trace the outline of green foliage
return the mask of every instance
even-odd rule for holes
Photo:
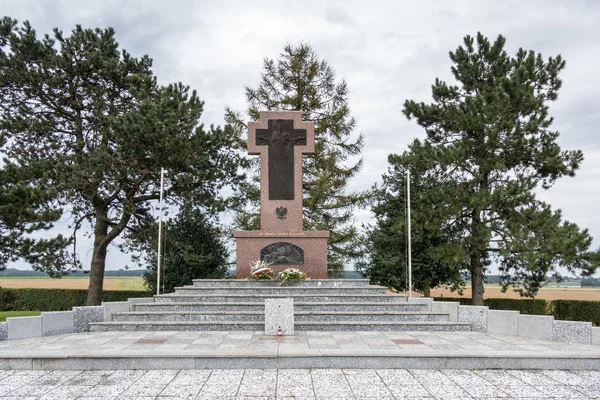
[[[31,278],[50,279],[46,273],[33,270],[21,270],[13,268],[7,268],[7,269],[0,271],[0,277],[5,278]],[[125,270],[121,269],[119,270],[109,270],[105,271],[105,276],[122,277],[141,277],[145,270]],[[75,270],[68,274],[68,278],[87,278],[87,271]]]
[[[73,307],[82,306],[86,306],[87,296],[87,290],[61,289],[42,289],[24,288],[20,289],[6,288],[0,288],[0,311],[58,311],[69,310]],[[125,301],[129,298],[144,297],[149,297],[153,295],[151,292],[129,291],[106,291],[104,294],[104,301]]]
[[[33,239],[26,235],[39,230],[46,230],[52,227],[52,223],[59,219],[63,210],[54,208],[54,205],[47,203],[54,197],[51,189],[31,187],[15,181],[13,175],[6,171],[0,169],[0,270],[5,269],[8,262],[23,258],[38,269],[52,269],[55,275],[60,275],[72,265],[64,248],[71,242],[61,235],[50,239]],[[3,139],[0,133],[0,145]]]
[[[550,306],[551,314],[555,316],[556,319],[574,321],[590,321],[596,326],[600,326],[600,301],[587,301],[565,300],[553,300]]]
[[[409,167],[398,162],[397,157],[390,156],[388,173],[383,175],[383,186],[374,188],[372,211],[375,217],[375,225],[366,229],[366,240],[364,251],[368,258],[356,265],[371,282],[399,290],[408,289],[407,264],[407,206],[406,173]],[[430,289],[444,284],[461,293],[464,283],[460,274],[460,268],[436,258],[434,252],[438,248],[448,244],[448,240],[437,227],[428,224],[430,211],[428,203],[422,201],[423,193],[427,190],[425,183],[421,182],[419,172],[413,168],[411,198],[412,288],[428,297]]]
[[[484,304],[491,309],[498,310],[518,310],[523,314],[542,315],[547,314],[549,304],[546,300],[540,299],[514,299],[494,298],[484,299]]]
[[[212,127],[206,129],[200,122],[204,104],[194,91],[180,83],[160,86],[151,71],[152,61],[147,55],[137,59],[118,47],[113,29],[84,29],[78,25],[68,37],[57,29],[51,34],[38,39],[35,31],[27,21],[19,28],[16,20],[6,17],[0,21],[0,149],[5,156],[5,173],[24,186],[43,189],[52,188],[52,197],[46,204],[68,206],[74,227],[73,242],[78,229],[87,221],[93,233],[94,243],[90,268],[89,305],[98,304],[102,301],[102,283],[108,246],[126,229],[148,219],[150,215],[150,202],[158,199],[161,166],[166,169],[165,188],[168,202],[185,199],[212,212],[221,211],[226,206],[221,189],[242,179],[237,173],[241,161],[235,149],[239,144],[239,137],[231,130]],[[63,274],[53,265],[38,265],[49,273]]]
[[[5,322],[7,317],[11,317],[32,316],[39,316],[41,312],[39,311],[10,311],[6,312],[0,312],[0,322]]]
[[[504,289],[518,285],[523,296],[534,296],[548,273],[558,275],[557,267],[565,268],[572,274],[590,276],[600,263],[598,252],[589,251],[592,239],[587,230],[581,230],[574,224],[563,220],[560,210],[555,211],[535,196],[535,188],[550,188],[557,179],[563,176],[573,176],[583,160],[581,150],[562,150],[556,141],[560,133],[552,129],[553,118],[549,116],[549,104],[557,99],[562,82],[559,75],[566,65],[561,55],[544,60],[540,54],[519,49],[513,58],[504,50],[505,40],[501,35],[492,43],[479,33],[476,39],[466,35],[463,46],[450,53],[456,86],[437,79],[432,87],[433,102],[429,104],[406,100],[403,112],[407,118],[416,120],[425,130],[427,136],[423,142],[416,140],[409,146],[409,151],[398,157],[401,164],[414,166],[423,172],[427,190],[422,199],[431,210],[428,224],[438,227],[449,240],[436,250],[436,259],[460,268],[467,260],[472,280],[474,304],[483,304],[483,277],[491,261],[498,263]]]
[[[491,309],[498,310],[516,310],[523,314],[542,315],[548,314],[549,304],[546,300],[540,299],[519,299],[497,298],[485,298],[483,304]],[[442,297],[433,299],[437,301],[456,301],[463,305],[472,305],[472,299],[462,297],[458,298]]]
[[[456,302],[460,303],[460,305],[472,305],[472,301],[471,298],[459,297],[456,298],[452,297],[433,297],[434,302],[435,301]]]
[[[353,211],[365,205],[369,195],[368,191],[348,192],[348,181],[361,170],[362,160],[355,160],[361,153],[363,146],[363,137],[360,133],[354,141],[351,137],[356,124],[348,106],[348,87],[344,80],[336,80],[335,73],[325,61],[320,59],[311,47],[305,44],[293,45],[287,44],[278,60],[265,59],[261,83],[255,88],[246,87],[246,96],[248,103],[247,117],[254,121],[259,119],[259,111],[282,110],[302,111],[303,120],[315,121],[315,156],[303,157],[303,202],[304,228],[308,230],[331,230],[328,249],[328,265],[330,276],[341,275],[344,264],[350,259],[358,256],[358,233],[353,224]],[[242,211],[236,215],[236,225],[243,230],[259,229],[258,213],[257,215],[259,196],[257,175],[258,163],[254,160],[254,175],[252,180],[246,182],[244,198],[250,199],[250,208]],[[227,109],[226,120],[240,132],[245,131],[244,114]]]
[[[181,208],[176,218],[165,222],[163,226],[164,235],[162,244],[163,250],[161,261],[161,293],[167,293],[174,292],[175,288],[186,285],[191,285],[193,279],[221,279],[227,277],[227,261],[228,253],[218,230],[211,223],[208,218],[202,210],[185,206]],[[143,257],[134,257],[140,266],[147,268],[143,276],[146,285],[152,293],[156,293],[157,275],[157,254],[158,226],[153,221],[129,236],[132,245],[129,249],[143,252]]]
[[[586,278],[581,280],[581,286],[584,287],[584,286],[591,287],[600,287],[600,279],[598,278]]]
[[[488,298],[484,300],[484,305],[495,310],[514,310],[518,311],[522,314],[537,315],[552,315],[558,320],[591,322],[596,326],[600,326],[600,301],[559,300],[548,301],[541,299],[517,299],[495,298]],[[463,297],[459,298],[441,297],[433,299],[437,301],[454,301],[458,302],[462,305],[472,305],[472,299]]]

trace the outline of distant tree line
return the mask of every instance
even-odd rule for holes
[[[582,287],[586,286],[587,287],[600,287],[600,278],[596,278],[590,277],[591,278],[587,278],[581,279],[581,283],[580,281]]]
[[[13,268],[7,268],[7,269],[0,271],[0,277],[25,277],[48,276],[48,274],[44,272],[32,270],[21,270]],[[105,276],[131,276],[140,277],[144,274],[145,270],[141,269],[132,270],[130,269],[120,269],[118,270],[111,270],[105,271]],[[89,271],[81,270],[76,270],[64,275],[65,276],[77,277],[84,276],[89,276]]]

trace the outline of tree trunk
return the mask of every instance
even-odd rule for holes
[[[471,231],[473,242],[471,249],[470,267],[472,282],[471,281],[472,291],[472,305],[479,306],[483,306],[484,282],[484,275],[482,257],[484,253],[484,249],[489,245],[489,238],[486,234],[481,219],[481,211],[477,208],[473,210]],[[484,182],[481,183],[482,187],[487,187],[487,177],[484,177]]]
[[[430,281],[425,279],[423,289],[423,293],[424,297],[430,297]]]
[[[484,282],[483,267],[482,263],[481,258],[478,252],[474,252],[471,257],[472,292],[472,305],[480,306],[484,305],[483,299],[484,289]]]
[[[108,232],[108,228],[106,211],[103,206],[98,206],[96,209],[96,217],[94,233],[94,246],[92,259],[91,263],[87,302],[88,306],[100,305],[103,297],[103,285],[105,266],[107,251],[107,244],[102,242],[106,237]]]

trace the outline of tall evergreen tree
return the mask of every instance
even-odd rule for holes
[[[227,264],[228,252],[223,240],[221,233],[203,210],[187,205],[180,209],[176,217],[164,223],[161,260],[161,293],[174,292],[175,287],[191,285],[193,279],[221,279],[227,277]],[[144,279],[146,285],[152,292],[156,292],[157,276],[157,250],[158,232],[156,220],[149,220],[129,235],[129,250],[135,250],[141,252],[143,256],[133,258],[141,267],[145,268]]]
[[[347,260],[356,256],[358,233],[353,223],[353,210],[364,205],[369,197],[369,191],[348,192],[348,181],[362,169],[362,159],[354,161],[353,157],[360,156],[364,141],[362,134],[352,137],[356,124],[348,105],[348,88],[345,80],[337,81],[334,71],[325,61],[320,59],[313,49],[307,44],[292,45],[288,43],[278,60],[265,58],[261,83],[255,88],[246,87],[246,96],[248,103],[247,117],[251,120],[258,120],[260,111],[280,110],[291,111],[301,111],[303,119],[315,121],[315,156],[303,157],[303,200],[304,228],[310,230],[330,230],[331,234],[328,245],[328,266],[330,275],[340,274]],[[235,224],[242,229],[258,229],[258,204],[259,196],[256,173],[253,180],[246,184],[246,196],[251,202],[250,208],[238,213]],[[227,109],[226,120],[241,131],[245,131],[244,114]],[[255,161],[255,173],[258,167]]]
[[[491,262],[498,263],[505,291],[510,285],[518,286],[522,295],[534,295],[548,273],[559,273],[558,267],[587,276],[594,272],[599,263],[598,253],[589,251],[592,240],[587,230],[580,231],[575,224],[562,220],[561,210],[553,211],[549,205],[536,198],[534,190],[539,187],[549,189],[560,176],[573,176],[584,158],[580,150],[562,150],[556,141],[560,133],[552,129],[553,118],[549,116],[549,104],[557,99],[562,82],[558,74],[566,67],[561,55],[544,60],[540,54],[519,49],[513,58],[504,50],[505,38],[500,36],[492,43],[479,32],[476,39],[466,35],[463,45],[450,54],[453,74],[458,83],[453,86],[437,79],[432,87],[433,103],[429,104],[406,100],[403,113],[424,127],[427,135],[424,142],[415,141],[405,155],[403,163],[413,165],[436,163],[425,174],[428,190],[425,196],[432,211],[431,221],[438,223],[455,242],[442,248],[439,259],[461,264],[467,258],[472,279],[473,304],[483,304],[484,275]]]
[[[40,39],[27,21],[19,28],[16,20],[5,16],[0,22],[0,134],[4,141],[2,151],[6,165],[15,180],[31,187],[50,188],[56,193],[53,201],[71,214],[75,232],[87,221],[93,229],[93,245],[88,296],[88,305],[101,303],[105,261],[109,246],[131,224],[148,216],[151,201],[159,198],[160,167],[166,168],[165,191],[171,199],[192,198],[196,205],[219,210],[224,205],[218,189],[237,180],[238,159],[233,148],[237,139],[233,133],[217,128],[205,129],[199,122],[203,106],[196,93],[180,83],[160,87],[151,71],[152,61],[147,55],[138,59],[118,48],[113,29],[84,29],[78,25],[68,37],[57,29]]]
[[[407,204],[406,171],[411,171],[411,202],[412,286],[413,290],[423,293],[425,297],[430,297],[430,289],[443,285],[448,285],[454,290],[462,291],[463,283],[460,272],[465,265],[448,264],[436,257],[436,253],[442,247],[449,243],[451,239],[442,232],[437,224],[431,224],[431,210],[429,204],[422,198],[427,190],[427,180],[421,181],[422,172],[412,166],[404,164],[402,156],[390,155],[388,173],[383,175],[383,183],[381,187],[375,187],[373,191],[373,201],[372,211],[375,217],[375,224],[366,230],[366,244],[364,251],[366,259],[356,265],[373,283],[382,285],[403,291],[408,289],[407,262],[408,247],[407,228],[408,213]]]

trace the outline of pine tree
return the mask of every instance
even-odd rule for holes
[[[186,285],[191,285],[193,279],[221,279],[227,277],[227,263],[228,253],[221,234],[217,228],[216,223],[210,220],[203,210],[187,205],[180,209],[176,217],[165,222],[163,228],[164,236],[162,241],[161,268],[161,293],[167,293],[174,292],[175,288]],[[158,234],[157,223],[150,219],[146,225],[138,227],[133,233],[128,235],[130,244],[129,249],[141,252],[143,256],[134,258],[140,267],[145,268],[144,279],[146,285],[152,292],[156,292],[157,276],[157,248]]]
[[[350,259],[358,256],[357,247],[358,232],[353,223],[353,211],[358,207],[364,206],[369,197],[369,191],[348,192],[348,183],[361,169],[363,160],[353,161],[361,152],[364,142],[362,133],[353,140],[352,135],[356,125],[355,119],[351,116],[348,104],[348,87],[344,80],[338,81],[332,68],[314,52],[310,46],[305,44],[293,45],[287,44],[278,60],[265,58],[261,83],[257,88],[245,87],[248,106],[247,115],[250,120],[258,120],[260,111],[301,111],[303,119],[315,122],[315,156],[303,157],[303,200],[304,228],[308,230],[331,230],[328,246],[328,267],[330,275],[340,274],[345,263]],[[258,210],[257,163],[255,159],[254,178],[246,184],[245,198],[251,201],[251,209],[240,212],[236,217],[236,225],[242,229],[258,229]],[[227,109],[226,120],[240,131],[245,131],[244,114]]]
[[[511,285],[517,287],[522,295],[534,296],[548,272],[558,274],[557,266],[587,276],[594,272],[599,263],[598,254],[589,250],[592,240],[587,230],[580,231],[575,224],[562,220],[561,210],[553,211],[549,205],[536,198],[534,191],[538,186],[548,190],[560,176],[574,176],[584,157],[580,150],[562,150],[556,141],[560,133],[552,129],[553,118],[549,116],[549,104],[557,99],[562,82],[558,74],[566,67],[561,55],[544,60],[541,55],[520,48],[513,58],[504,50],[505,38],[500,36],[492,43],[479,32],[476,39],[466,35],[463,45],[450,54],[453,74],[458,83],[453,86],[437,79],[432,87],[433,103],[429,104],[406,100],[403,112],[410,119],[414,119],[426,130],[425,142],[414,141],[405,157],[405,163],[411,165],[429,165],[425,178],[429,189],[425,196],[432,211],[431,221],[438,224],[454,242],[440,250],[440,259],[460,265],[467,259],[472,279],[473,305],[483,305],[484,275],[492,261],[499,265],[504,291]]]
[[[74,235],[87,221],[93,230],[93,245],[88,296],[88,305],[96,305],[101,303],[106,256],[110,245],[128,227],[149,215],[151,202],[159,198],[160,167],[166,168],[165,192],[170,200],[193,201],[197,206],[212,210],[223,210],[224,202],[219,189],[238,180],[237,171],[239,160],[234,149],[237,139],[234,134],[218,128],[205,129],[199,121],[204,107],[196,93],[180,83],[160,87],[151,71],[152,61],[147,55],[137,59],[118,47],[112,28],[90,30],[77,26],[68,37],[57,29],[40,39],[27,21],[20,28],[15,20],[5,16],[0,22],[0,134],[4,139],[2,152],[16,182],[35,188],[51,188],[56,194],[52,200],[72,216]]]
[[[403,156],[389,155],[388,160],[389,164],[388,173],[383,175],[383,183],[381,187],[374,187],[372,211],[375,217],[375,225],[368,228],[366,232],[366,245],[363,249],[367,259],[356,265],[371,282],[403,291],[408,289],[407,240],[407,204],[406,171],[411,171],[411,226],[412,286],[413,290],[423,293],[425,297],[430,297],[430,289],[446,284],[452,289],[461,292],[464,285],[460,273],[461,267],[454,264],[447,264],[435,257],[435,253],[449,242],[449,238],[435,224],[431,224],[431,210],[428,203],[423,198],[427,190],[426,183],[420,178],[423,172],[410,165],[405,164]]]

